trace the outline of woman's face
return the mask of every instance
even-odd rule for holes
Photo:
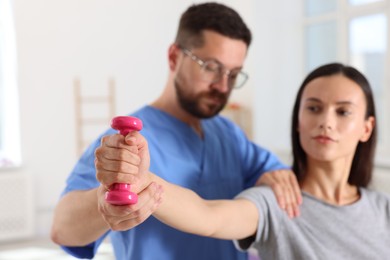
[[[340,159],[352,159],[359,141],[363,142],[368,140],[374,124],[374,120],[372,117],[365,119],[366,107],[366,102],[364,94],[359,85],[341,74],[336,75],[320,77],[313,80],[306,85],[301,98],[298,119],[298,130],[300,138],[300,143],[308,158],[321,161],[332,161]]]

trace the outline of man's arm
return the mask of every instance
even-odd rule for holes
[[[139,193],[137,204],[125,206],[114,206],[105,202],[105,194],[106,190],[101,185],[99,188],[86,191],[74,191],[70,192],[63,197],[58,204],[55,210],[51,234],[51,239],[56,243],[65,246],[84,246],[96,240],[109,230],[128,230],[140,224],[152,214],[158,205],[161,194],[156,185],[152,183]]]
[[[51,238],[55,243],[66,246],[84,246],[96,240],[106,232],[109,230],[109,226],[104,220],[98,210],[97,193],[97,189],[85,191],[72,191],[62,197],[55,209],[51,233]]]
[[[136,151],[124,144],[124,138],[119,135],[107,136],[102,138],[101,145],[95,152],[95,157],[96,177],[101,184],[98,188],[82,191],[83,190],[72,191],[63,196],[55,209],[51,233],[52,240],[56,243],[65,246],[84,246],[95,241],[109,230],[128,230],[140,224],[154,212],[159,203],[161,195],[161,191],[157,189],[155,183],[138,185],[133,173],[138,173],[139,158]],[[131,190],[138,193],[138,202],[133,205],[119,206],[111,205],[105,201],[105,194],[111,185],[118,182],[121,183],[134,183]],[[117,157],[120,158],[127,158],[127,160],[117,165],[112,165],[112,159]]]

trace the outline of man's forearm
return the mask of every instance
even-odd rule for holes
[[[107,231],[110,229],[102,217],[98,210],[97,189],[85,191],[74,191],[67,194],[62,198],[55,209],[51,233],[51,237],[54,242],[61,245],[70,246],[81,246],[86,245],[96,240]]]

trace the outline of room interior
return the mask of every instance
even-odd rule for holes
[[[204,1],[177,0],[155,1],[53,0],[0,0],[3,6],[8,6],[14,32],[16,61],[15,78],[17,98],[14,110],[7,110],[8,116],[16,122],[14,136],[16,144],[20,143],[20,162],[0,167],[0,259],[74,259],[61,252],[58,247],[50,242],[49,235],[54,208],[65,185],[66,179],[82,150],[102,131],[109,127],[110,118],[115,115],[124,115],[154,100],[163,89],[167,72],[167,50],[174,37],[179,16],[188,5]],[[273,151],[286,163],[290,162],[289,136],[290,114],[295,93],[307,71],[307,46],[304,29],[304,15],[305,1],[288,1],[225,0],[219,1],[233,7],[242,15],[255,36],[244,68],[251,77],[246,86],[234,92],[229,105],[223,113],[242,126],[250,137],[257,143]],[[390,138],[383,134],[382,146],[379,151],[372,188],[390,193]],[[114,259],[108,241],[95,259]],[[390,85],[388,82],[383,93],[383,109],[390,108]],[[382,126],[388,134],[390,128],[390,117],[384,113]],[[337,59],[342,62],[349,62],[349,56],[339,49]],[[380,8],[380,3],[372,3],[370,9]],[[390,64],[387,50],[385,61]],[[16,250],[21,254],[11,255]],[[390,15],[390,8],[385,13]]]

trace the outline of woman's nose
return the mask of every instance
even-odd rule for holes
[[[320,124],[320,128],[322,129],[326,129],[331,130],[332,128],[330,125],[326,124]]]
[[[325,112],[321,117],[319,125],[320,129],[331,130],[334,128],[334,119],[331,113],[329,112]]]

